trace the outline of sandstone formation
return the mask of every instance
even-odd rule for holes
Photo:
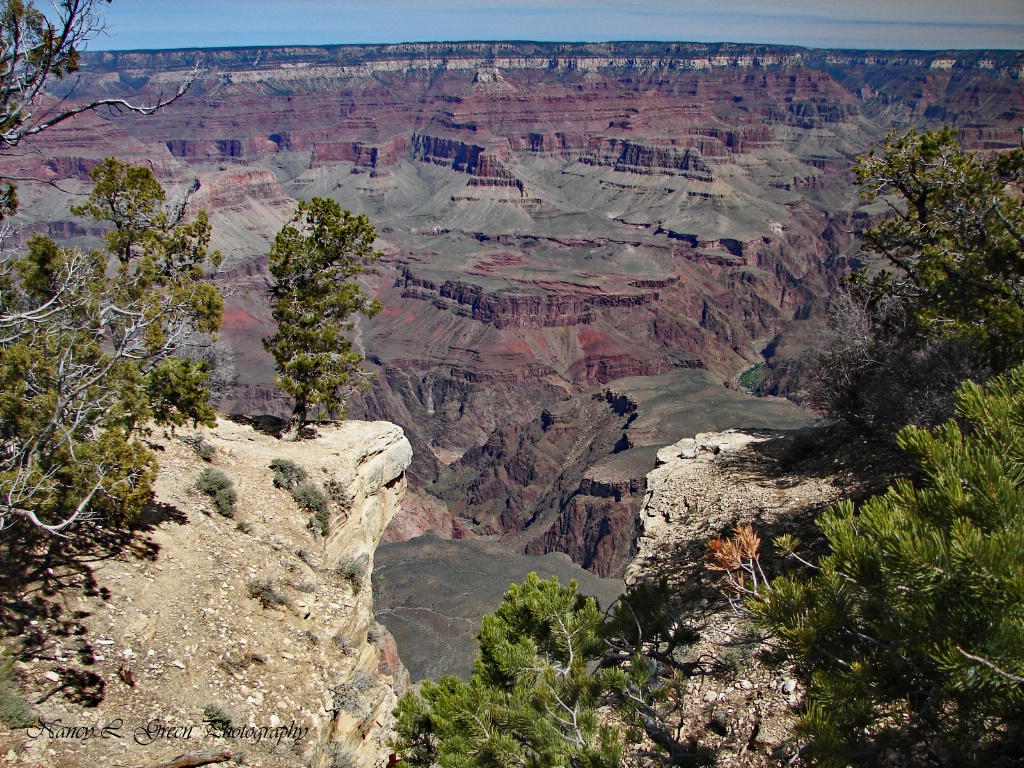
[[[40,616],[51,649],[20,664],[18,671],[41,718],[95,729],[95,739],[31,738],[31,731],[0,731],[0,755],[12,750],[25,766],[153,765],[185,752],[223,748],[252,765],[287,768],[300,764],[325,768],[346,755],[351,765],[369,768],[387,764],[392,708],[408,679],[389,633],[375,622],[369,577],[378,541],[404,497],[411,448],[399,428],[387,423],[346,422],[338,426],[320,426],[317,439],[288,444],[257,432],[250,426],[221,419],[215,428],[197,432],[213,449],[212,465],[233,479],[239,498],[234,520],[214,513],[209,498],[195,490],[196,476],[207,465],[177,437],[155,437],[160,463],[155,502],[139,522],[130,546],[92,564],[91,583],[75,597],[73,571],[62,575],[62,599],[74,606],[77,627],[72,633],[51,625],[62,612]],[[274,487],[269,462],[286,457],[301,465],[336,498],[325,538],[313,534],[308,525],[309,513],[299,508],[286,491]],[[210,734],[203,719],[216,706],[238,731]],[[101,729],[119,720],[121,738],[100,738]],[[159,731],[161,725],[180,729],[173,738]]]

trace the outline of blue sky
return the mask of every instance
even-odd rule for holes
[[[92,42],[91,50],[269,45],[380,43],[450,40],[543,40],[574,41],[643,40],[761,42],[823,47],[883,48],[1024,48],[1024,0],[399,0],[115,0],[110,7],[103,6],[108,32]]]

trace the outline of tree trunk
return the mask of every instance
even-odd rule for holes
[[[307,413],[308,410],[305,404],[297,402],[293,409],[293,412],[284,431],[281,436],[283,440],[290,441],[295,441],[299,439],[302,430],[306,423]]]

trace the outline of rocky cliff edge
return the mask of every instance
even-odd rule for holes
[[[22,656],[14,671],[41,722],[29,729],[0,730],[0,763],[33,766],[157,766],[178,756],[207,752],[230,754],[236,763],[264,768],[343,765],[370,768],[387,763],[392,709],[408,678],[386,629],[374,623],[370,577],[376,544],[404,498],[411,447],[400,428],[385,422],[352,422],[318,427],[317,438],[287,444],[245,425],[221,419],[213,429],[150,437],[161,463],[154,504],[144,513],[128,546],[112,556],[87,566],[91,579],[58,595],[65,619],[75,618],[73,631],[62,631],[48,619],[31,622],[45,633],[46,652]],[[332,498],[324,536],[310,526],[310,512],[301,508],[287,491],[274,485],[270,462],[281,457],[298,463]],[[235,483],[237,502],[232,518],[216,513],[212,499],[196,489],[196,477],[208,466],[221,470]]]
[[[708,541],[720,534],[729,535],[738,524],[751,524],[763,540],[764,567],[770,571],[771,539],[780,532],[802,533],[813,527],[811,521],[827,506],[848,493],[836,471],[811,474],[795,470],[786,459],[799,432],[729,430],[696,434],[657,451],[658,467],[646,475],[646,491],[640,510],[638,553],[625,572],[626,584],[665,578],[679,597],[681,617],[700,636],[690,651],[692,658],[704,660],[708,673],[688,679],[682,720],[690,737],[716,752],[716,765],[750,768],[793,764],[800,753],[792,739],[795,707],[803,694],[790,663],[772,663],[759,654],[764,640],[746,615],[729,601],[730,593],[720,584],[720,574],[706,569],[703,556]]]

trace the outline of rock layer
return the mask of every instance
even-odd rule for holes
[[[896,127],[954,125],[968,148],[1000,149],[1017,146],[1024,102],[1020,85],[1024,54],[1008,51],[906,52],[814,51],[779,46],[657,43],[442,43],[204,51],[208,68],[181,102],[144,121],[90,115],[41,135],[39,154],[3,155],[0,172],[55,182],[78,194],[87,190],[84,174],[108,152],[148,165],[179,195],[200,179],[197,201],[208,208],[225,262],[217,281],[228,293],[225,335],[233,348],[239,377],[222,405],[236,411],[285,413],[289,402],[273,393],[273,365],[259,341],[272,331],[263,265],[270,243],[297,199],[325,196],[373,219],[384,255],[365,283],[386,309],[354,333],[377,375],[373,389],[349,405],[352,416],[389,419],[403,426],[416,449],[409,477],[420,486],[433,482],[447,458],[485,445],[496,429],[519,431],[564,397],[619,378],[700,367],[726,382],[754,363],[799,354],[812,336],[830,286],[864,259],[854,232],[885,212],[859,199],[848,168]],[[194,51],[105,53],[86,56],[76,97],[152,97],[191,73]],[[81,246],[95,246],[102,231],[66,215],[67,202],[54,187],[23,184],[21,222]],[[572,516],[530,546],[562,546],[602,528],[600,507],[614,497],[582,495]],[[524,529],[518,511],[504,516],[517,534]],[[596,557],[586,546],[573,556]]]
[[[504,543],[528,554],[564,552],[580,565],[601,576],[622,576],[633,555],[641,521],[640,508],[648,489],[648,473],[655,467],[657,453],[681,434],[693,435],[710,427],[789,428],[805,425],[810,418],[790,403],[753,398],[722,388],[707,372],[678,370],[660,376],[618,380],[548,406],[537,419],[523,425],[507,426],[495,431],[484,445],[471,450],[441,472],[439,479],[427,489],[441,498],[468,529],[476,535],[500,536]]]

